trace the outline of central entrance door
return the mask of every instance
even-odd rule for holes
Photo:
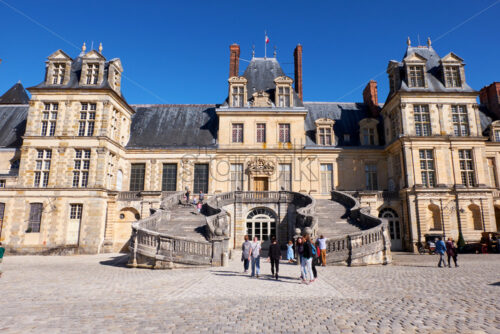
[[[276,236],[276,217],[274,213],[270,209],[266,208],[255,208],[249,212],[246,219],[247,234],[253,241],[253,237],[258,237],[259,241],[263,241],[262,248],[267,249],[269,246],[270,238],[272,235]]]
[[[388,219],[389,232],[391,240],[391,251],[402,251],[402,244],[401,231],[400,222],[397,213],[393,209],[387,208],[380,211],[379,217]]]
[[[266,177],[254,177],[253,181],[254,187],[254,191],[268,191],[268,178]]]

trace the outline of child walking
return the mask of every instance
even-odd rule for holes
[[[289,241],[287,245],[287,259],[289,263],[293,263],[294,258],[293,243],[292,241]]]

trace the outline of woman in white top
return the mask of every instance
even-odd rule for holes
[[[253,277],[256,275],[257,278],[259,278],[260,272],[260,257],[261,245],[258,239],[258,237],[254,237],[253,241],[251,244],[250,250],[251,266],[251,277]]]

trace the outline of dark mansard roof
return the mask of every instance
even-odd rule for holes
[[[401,84],[398,90],[408,92],[476,92],[464,81],[462,81],[462,87],[453,87],[447,88],[444,83],[441,62],[442,59],[432,47],[424,46],[417,46],[415,47],[409,46],[404,54],[403,59],[413,54],[416,54],[426,59],[426,67],[425,65],[427,87],[414,87],[410,88],[408,85],[408,79],[403,62],[392,61],[389,63],[396,63],[399,68],[399,72],[401,80]]]
[[[0,97],[0,105],[7,105],[28,104],[29,102],[29,97],[25,90],[23,86],[19,81],[18,83],[17,83],[13,86],[5,93],[1,96]]]

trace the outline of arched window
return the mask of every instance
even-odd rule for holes
[[[392,240],[400,240],[401,238],[401,232],[399,220],[398,215],[395,210],[394,210],[390,208],[384,208],[386,209],[382,209],[379,213],[379,217],[381,218],[385,218],[388,220],[389,224],[389,231],[391,239]]]
[[[439,208],[437,205],[431,204],[428,208],[428,222],[429,230],[442,230],[441,213]]]
[[[260,241],[265,241],[269,239],[272,235],[276,236],[276,216],[273,211],[267,208],[253,208],[248,214],[246,219],[247,233],[250,238],[258,237]]]
[[[472,204],[468,206],[469,212],[469,220],[472,224],[474,230],[482,230],[483,224],[482,225],[482,220],[480,208],[476,205]]]

